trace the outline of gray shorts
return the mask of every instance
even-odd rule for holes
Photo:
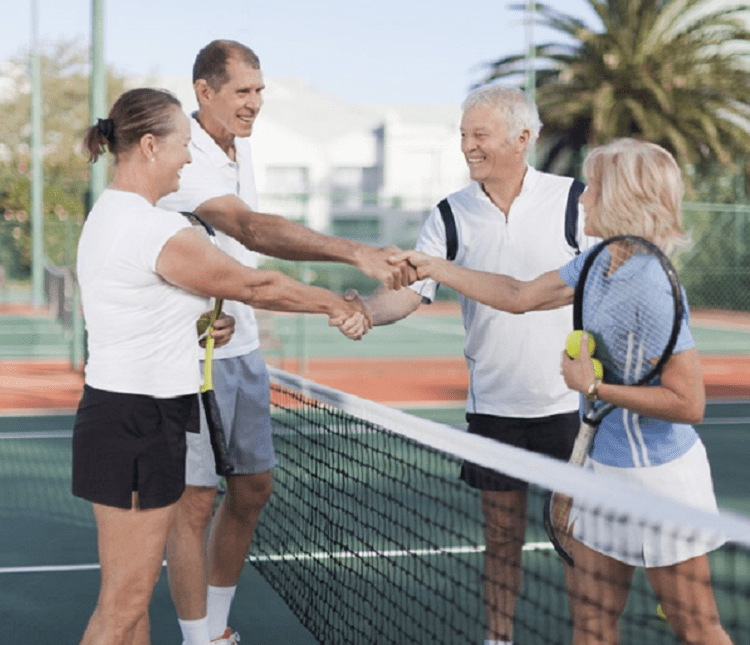
[[[262,350],[258,349],[244,356],[213,360],[213,385],[226,433],[230,460],[234,467],[234,474],[254,474],[271,470],[276,462],[270,422],[270,390],[269,377],[263,357]],[[201,405],[199,434],[187,434],[186,485],[213,487],[218,485],[220,478],[215,472],[215,464],[204,413]]]

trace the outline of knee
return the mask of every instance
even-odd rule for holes
[[[114,642],[125,642],[127,637],[131,634],[141,620],[148,620],[148,610],[151,593],[131,588],[127,594],[108,595],[100,598],[92,619],[98,621],[100,625],[100,631],[108,635],[108,639]]]
[[[503,518],[499,519],[491,516],[485,516],[484,535],[487,550],[491,552],[506,550],[520,550],[524,542],[524,524],[520,521],[516,522],[513,518]]]
[[[193,531],[205,533],[212,519],[216,502],[216,489],[188,486],[182,496],[177,507],[175,524]]]
[[[228,487],[226,501],[227,510],[239,518],[255,518],[271,499],[273,490],[272,479],[270,473],[266,476],[240,475],[232,478],[232,481]]]
[[[724,642],[720,636],[724,634],[718,615],[708,616],[693,612],[685,611],[669,611],[665,609],[668,621],[679,641],[688,645],[700,645],[704,643],[717,643]]]
[[[612,610],[596,606],[593,602],[586,600],[580,600],[571,606],[571,615],[575,637],[572,642],[601,643],[611,643],[618,642],[619,624],[619,614]]]

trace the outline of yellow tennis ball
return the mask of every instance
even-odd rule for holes
[[[595,378],[602,379],[603,377],[603,365],[598,359],[592,358],[591,360],[594,370]]]
[[[569,334],[566,340],[566,350],[568,355],[572,358],[578,358],[580,352],[581,336],[583,332],[580,330],[575,330]],[[594,353],[595,349],[595,342],[592,335],[588,333],[588,352],[591,357]]]
[[[661,604],[657,605],[656,613],[659,618],[665,622],[667,622],[667,618],[666,613],[665,613]]]

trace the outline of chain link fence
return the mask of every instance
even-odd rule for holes
[[[686,202],[684,206],[684,218],[686,226],[692,233],[693,245],[674,259],[692,307],[736,311],[750,311],[750,205],[714,204]],[[71,221],[45,225],[45,251],[47,258],[46,280],[48,304],[66,325],[70,325],[72,302],[76,292],[72,269],[75,265],[76,247],[82,224]],[[24,297],[23,285],[30,282],[28,222],[0,221],[0,301],[5,302]],[[354,286],[367,291],[370,283],[360,284],[363,277],[353,269],[325,263],[314,263],[314,271],[306,276],[316,284],[338,291]],[[271,265],[301,278],[299,263],[286,263],[271,261]],[[349,279],[358,283],[349,285]]]

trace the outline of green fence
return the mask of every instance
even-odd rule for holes
[[[684,216],[686,227],[692,231],[693,245],[674,259],[686,289],[692,307],[750,311],[750,204],[737,205],[721,204],[684,203]],[[74,267],[77,241],[80,231],[80,222],[58,222],[53,224],[47,223],[45,230],[45,253],[48,259],[47,282],[55,291],[48,291],[48,302],[66,323],[70,324],[71,304],[57,300],[75,298],[75,289],[71,287],[72,273],[64,268]],[[19,287],[30,280],[29,222],[5,221],[0,220],[0,301],[8,302],[23,295],[26,291]],[[356,287],[367,293],[375,285],[353,269],[322,263],[304,264],[272,261],[269,265],[322,286],[339,291],[348,287]],[[63,287],[59,285],[61,278],[67,283]]]
[[[685,224],[692,234],[693,246],[675,259],[681,280],[685,286],[692,307],[746,311],[750,311],[750,205],[706,204],[686,203],[684,209]]]

